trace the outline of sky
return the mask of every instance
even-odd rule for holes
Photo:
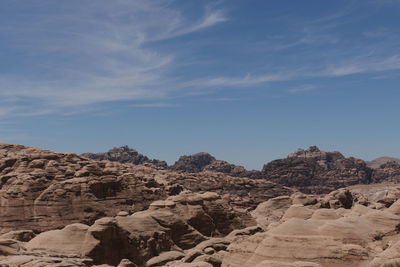
[[[257,0],[112,0],[0,0],[0,141],[39,147],[61,152],[101,152],[117,146],[127,145],[150,157],[173,163],[180,156],[206,151],[218,158],[253,169],[258,169],[271,160],[284,157],[297,149],[315,145],[324,150],[337,150],[346,155],[370,160],[380,156],[400,157],[400,22],[400,0],[337,0],[333,1]]]

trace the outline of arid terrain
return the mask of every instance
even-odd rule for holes
[[[104,266],[110,266],[245,267],[315,267],[319,266],[378,267],[400,262],[400,163],[390,160],[376,160],[373,165],[360,159],[344,157],[341,153],[320,151],[317,147],[298,150],[285,158],[266,163],[261,170],[250,170],[215,158],[206,152],[180,157],[171,167],[164,161],[151,159],[128,147],[115,148],[100,154],[87,153],[80,155],[69,153],[57,153],[37,148],[0,143],[0,266]]]

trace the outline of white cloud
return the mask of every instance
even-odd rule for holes
[[[378,72],[392,70],[400,70],[400,53],[399,55],[395,55],[384,58],[377,57],[371,58],[356,58],[343,63],[328,67],[326,71],[321,74],[323,75],[336,77],[334,76],[348,76],[346,75],[365,73]]]
[[[12,114],[42,114],[59,110],[105,102],[124,100],[140,100],[164,98],[179,88],[176,80],[170,77],[168,73],[175,65],[175,55],[163,53],[146,47],[146,43],[172,38],[202,30],[227,20],[222,10],[210,10],[206,8],[203,17],[194,21],[181,12],[168,6],[170,1],[127,1],[119,0],[111,2],[104,0],[95,1],[72,1],[62,6],[57,6],[51,1],[43,1],[41,6],[36,6],[30,3],[20,4],[33,12],[20,14],[24,19],[0,25],[0,38],[9,46],[14,46],[17,52],[29,54],[29,71],[25,73],[15,73],[11,75],[0,75],[0,106],[13,104],[12,108],[1,107],[0,116]],[[31,104],[21,106],[21,101],[27,101]]]

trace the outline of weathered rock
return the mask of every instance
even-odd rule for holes
[[[223,236],[237,228],[244,228],[255,224],[249,214],[242,212],[236,211],[217,195],[211,192],[199,194],[186,192],[163,201],[156,201],[155,205],[151,204],[148,210],[135,213],[129,216],[104,217],[98,220],[91,226],[76,224],[69,225],[60,230],[54,230],[41,233],[26,244],[26,248],[32,252],[59,254],[67,254],[91,258],[94,264],[109,264],[115,266],[119,264],[122,259],[127,259],[138,265],[143,265],[147,260],[147,265],[156,266],[179,259],[170,255],[180,255],[185,256],[181,251],[191,249],[199,244],[195,249],[200,249],[204,254],[206,248],[212,248],[215,252],[227,248],[228,241],[214,239],[206,240],[212,236]],[[203,215],[212,227],[208,228],[201,224]]]
[[[90,259],[82,259],[67,255],[57,256],[35,255],[19,255],[17,256],[9,257],[4,259],[0,259],[0,266],[8,266],[12,267],[16,266],[25,267],[46,267],[50,266],[55,267],[86,267],[92,265]]]
[[[348,201],[343,201],[337,206],[333,205],[330,209],[325,208],[320,209],[318,204],[305,206],[299,204],[291,205],[290,198],[280,198],[273,199],[261,204],[253,213],[257,212],[257,216],[276,214],[272,227],[266,227],[267,231],[249,236],[238,237],[233,239],[223,260],[222,266],[230,267],[241,266],[331,266],[335,267],[344,266],[353,267],[366,266],[375,256],[371,266],[375,266],[396,260],[398,256],[397,246],[393,246],[387,252],[383,252],[391,240],[398,240],[400,231],[399,222],[400,218],[397,214],[397,202],[393,204],[393,208],[378,210]],[[339,195],[348,193],[355,194],[349,189],[343,189],[330,196],[339,199]],[[274,213],[272,202],[284,204],[276,206],[277,211]],[[375,194],[368,194],[365,199]],[[344,204],[351,202],[351,206]]]
[[[323,267],[323,265],[317,263],[298,261],[292,263],[290,262],[284,262],[272,261],[266,260],[268,261],[263,261],[255,266],[258,267]]]
[[[13,230],[28,229],[38,232],[55,229],[59,229],[69,224],[78,222],[89,225],[99,218],[107,216],[116,216],[118,212],[125,212],[130,213],[146,209],[154,201],[166,198],[171,195],[176,195],[185,190],[200,192],[212,191],[219,194],[228,194],[227,198],[234,207],[255,208],[259,203],[282,194],[290,194],[294,190],[266,181],[232,177],[221,173],[211,172],[205,172],[189,174],[163,170],[152,165],[143,165],[122,164],[118,162],[90,160],[73,154],[59,153],[25,146],[0,143],[0,233],[5,233]]]
[[[172,251],[163,253],[161,255],[151,258],[148,262],[147,260],[146,266],[150,267],[159,266],[163,266],[167,263],[173,261],[178,260],[184,257],[185,255],[184,253],[177,251]]]
[[[127,259],[122,259],[118,266],[116,267],[136,267],[138,266],[129,260]]]
[[[147,163],[149,163],[162,168],[167,168],[168,166],[165,161],[155,160],[156,159],[151,160],[147,157],[141,154],[137,151],[126,146],[116,147],[104,153],[85,153],[80,155],[89,159],[100,160],[106,160],[115,162],[126,163],[130,163],[136,165]]]
[[[372,177],[372,181],[375,183],[389,182],[392,183],[400,183],[400,162],[391,161],[381,165],[380,167],[374,169]]]
[[[12,239],[17,240],[23,242],[27,242],[29,241],[37,235],[31,230],[19,230],[17,231],[12,231],[2,235],[0,235],[0,239]]]
[[[227,162],[222,160],[217,160],[209,154],[204,152],[199,153],[187,156],[182,156],[176,161],[174,165],[170,167],[173,170],[188,172],[193,173],[204,171],[210,171],[224,173],[232,176],[239,177],[260,178],[260,171],[250,171],[246,170],[243,166],[238,166]]]
[[[379,157],[381,158],[377,158],[371,161],[367,162],[368,167],[375,169],[376,169],[389,162],[395,162],[400,163],[400,159],[399,158],[387,157]]]
[[[212,162],[216,160],[214,157],[209,154],[204,152],[201,152],[196,154],[188,156],[181,156],[178,160],[172,167],[171,165],[171,169],[180,171],[191,172],[199,172],[203,171],[206,166],[212,163]]]
[[[287,158],[275,160],[265,165],[262,171],[262,178],[284,185],[297,188],[301,191],[307,193],[327,193],[333,190],[355,184],[366,184],[371,182],[372,170],[368,167],[364,161],[353,158],[345,158],[340,152],[327,152],[321,151],[316,147],[311,147],[306,150],[301,149],[290,155]]]
[[[20,251],[24,249],[19,241],[11,239],[0,239],[0,256],[7,256],[14,255],[18,255]]]
[[[269,200],[260,204],[255,210],[250,213],[255,218],[257,223],[264,229],[267,229],[270,224],[277,222],[282,218],[286,211],[292,204],[293,200],[288,196],[281,196]]]

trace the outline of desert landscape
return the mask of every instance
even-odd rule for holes
[[[400,267],[400,122],[400,0],[26,0],[0,0],[0,267]]]
[[[37,148],[0,143],[0,266],[195,266],[213,267],[267,266],[350,266],[390,266],[400,261],[400,164],[390,160],[377,167],[360,159],[346,158],[339,152],[324,152],[315,147],[300,149],[284,158],[267,163],[260,171],[251,171],[215,158],[206,152],[181,157],[171,166],[159,160],[153,160],[126,146],[98,154],[87,153],[80,155],[69,153],[57,153]]]

